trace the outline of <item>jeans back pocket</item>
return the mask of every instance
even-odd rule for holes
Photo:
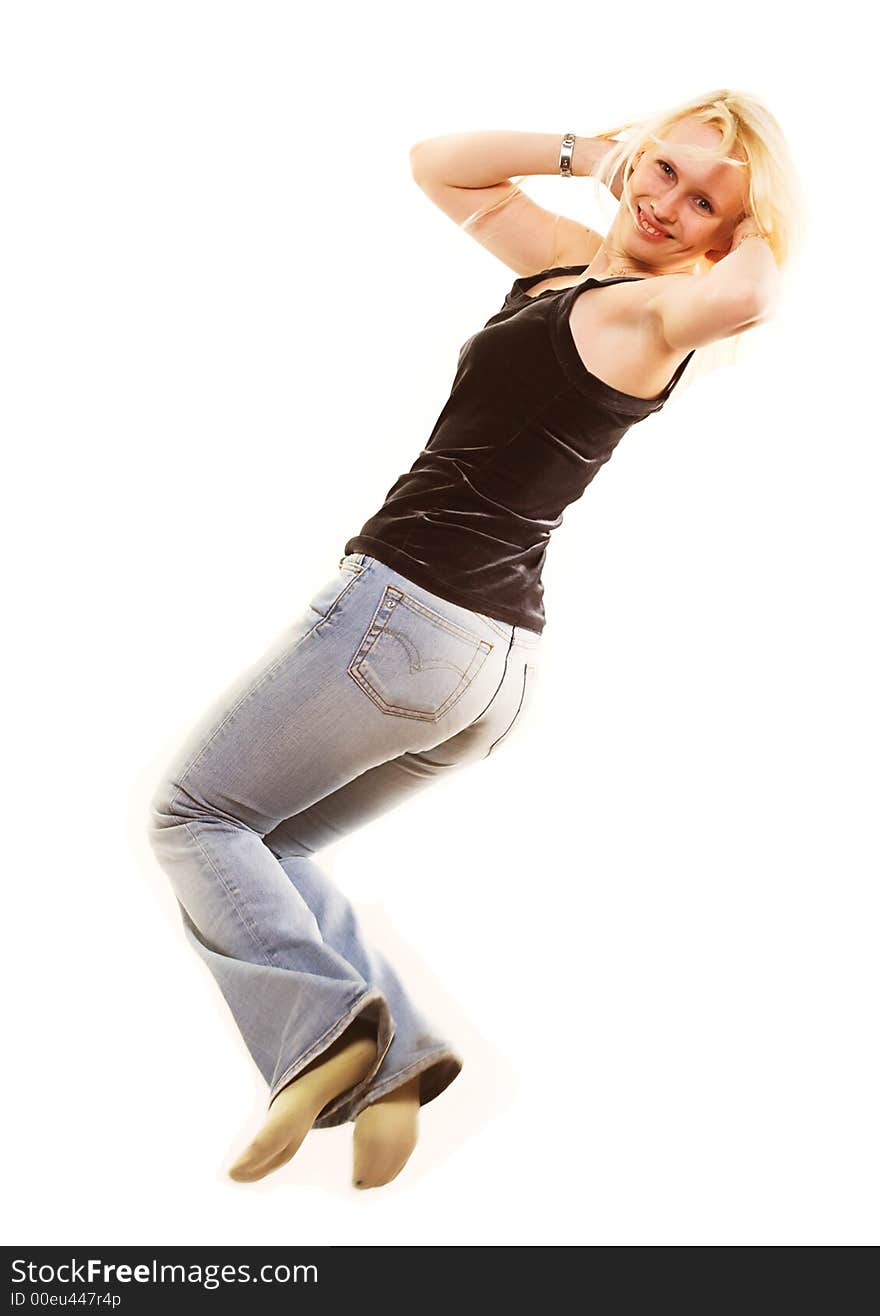
[[[387,585],[348,670],[350,675],[381,710],[388,714],[437,722],[461,698],[482,667],[493,645],[393,585]]]

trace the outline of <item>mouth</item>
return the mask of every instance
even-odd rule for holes
[[[657,241],[671,238],[671,235],[661,230],[650,224],[641,207],[637,206],[638,221],[637,226],[642,234],[648,239]]]

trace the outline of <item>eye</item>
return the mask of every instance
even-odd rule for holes
[[[668,164],[667,162],[661,160],[657,162],[662,170],[669,170],[669,174],[664,176],[668,176],[674,173],[674,172]],[[705,203],[705,208],[704,213],[713,213],[711,204],[707,198],[700,197],[699,200]]]

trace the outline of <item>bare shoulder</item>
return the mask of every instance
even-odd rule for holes
[[[657,397],[690,351],[738,333],[762,321],[741,302],[731,303],[710,284],[710,277],[679,273],[590,287],[575,296],[569,318],[569,328],[579,356],[588,370],[605,382],[633,396],[649,399]]]
[[[659,395],[678,366],[687,354],[687,350],[671,348],[663,338],[658,317],[649,307],[650,296],[646,285],[662,282],[658,278],[594,286],[584,279],[584,290],[574,295],[569,315],[569,327],[572,339],[583,364],[589,372],[610,386],[635,397],[653,399]]]

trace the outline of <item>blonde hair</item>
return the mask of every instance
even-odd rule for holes
[[[805,205],[800,183],[782,130],[776,118],[755,95],[722,88],[696,97],[680,105],[596,134],[596,138],[613,143],[591,175],[611,191],[611,183],[621,176],[622,202],[636,220],[628,185],[639,156],[653,144],[663,145],[663,134],[682,119],[694,117],[721,130],[721,141],[713,148],[676,144],[675,150],[696,159],[719,159],[748,171],[749,183],[745,212],[753,217],[762,235],[766,237],[780,272],[798,255],[804,232]],[[744,334],[738,334],[696,349],[672,396],[685,392],[698,378],[719,367],[739,364]],[[520,192],[519,184],[526,176],[519,176],[499,200],[469,216],[460,227],[468,231],[478,220],[498,210]],[[711,270],[713,262],[704,255],[694,261],[693,274],[698,277]]]
[[[613,148],[605,154],[591,176],[609,187],[619,173],[622,187],[622,202],[636,220],[629,190],[630,177],[640,155],[654,144],[663,145],[664,134],[680,120],[693,117],[719,128],[723,136],[714,148],[676,144],[675,150],[696,159],[718,159],[748,171],[749,187],[744,213],[752,217],[770,247],[780,272],[798,255],[804,234],[805,199],[781,126],[766,106],[755,95],[721,88],[639,121],[629,122],[596,134],[597,139],[613,141]],[[739,334],[696,349],[675,391],[684,392],[701,376],[718,367],[738,364],[743,336]],[[695,260],[693,272],[697,277],[711,270],[713,262],[704,255]]]

